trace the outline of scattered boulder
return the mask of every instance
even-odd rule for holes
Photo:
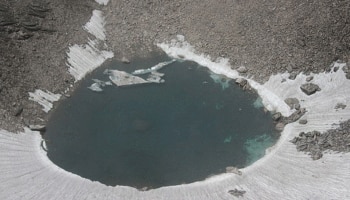
[[[236,197],[243,197],[243,195],[247,192],[243,190],[233,189],[235,190],[229,190],[228,193]]]
[[[337,106],[336,104],[335,109],[345,109],[346,107],[346,105],[342,103],[337,103]]]
[[[340,152],[350,152],[350,139],[349,135],[350,131],[350,119],[348,121],[341,123],[339,128],[329,130],[321,134],[321,133],[317,131],[307,132],[308,133],[303,132],[299,133],[299,137],[295,137],[289,141],[295,144],[298,151],[303,151],[310,154],[311,158],[315,160],[322,158],[324,151],[329,150]]]
[[[291,108],[289,109],[293,109],[295,108],[297,110],[301,109],[300,108],[299,100],[296,98],[287,98],[283,101]]]
[[[290,73],[290,74],[288,78],[291,80],[295,80],[298,74],[296,73],[298,72],[294,72]]]
[[[248,70],[246,67],[242,66],[241,66],[236,70],[240,73],[246,73]]]
[[[305,119],[300,119],[299,122],[299,124],[303,124],[303,125],[307,124],[308,121]]]
[[[237,168],[232,166],[228,166],[227,168],[226,166],[226,173],[233,173],[238,175],[242,175],[242,172]]]
[[[309,82],[312,80],[313,80],[314,77],[312,76],[310,76],[306,78],[306,81]]]
[[[321,89],[318,85],[311,83],[308,83],[301,85],[300,89],[306,94],[309,95],[311,95],[317,92],[317,91],[321,91]]]
[[[272,116],[272,119],[275,121],[279,121],[280,120],[282,116],[280,112],[276,112],[278,113],[274,113]]]

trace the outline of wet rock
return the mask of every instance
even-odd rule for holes
[[[123,56],[121,60],[122,63],[126,64],[130,64],[130,60]]]
[[[242,175],[242,172],[237,168],[232,166],[228,166],[227,168],[226,166],[226,173],[233,173],[238,175]]]
[[[281,122],[280,122],[276,124],[275,129],[278,131],[283,131],[283,130],[285,126],[285,124]]]
[[[309,95],[311,95],[317,92],[317,91],[321,91],[321,89],[318,85],[311,83],[308,83],[301,85],[300,89],[306,94]]]
[[[243,195],[247,192],[243,190],[233,189],[235,190],[229,190],[228,193],[236,197],[243,197]]]
[[[313,80],[314,77],[312,76],[310,76],[306,78],[306,81],[309,82],[312,80]]]
[[[243,88],[243,90],[250,90],[252,89],[247,80],[243,78],[239,78],[237,79],[236,79],[235,83],[239,85],[239,86]]]
[[[303,124],[303,125],[307,124],[307,120],[305,119],[301,119],[300,121],[299,119],[299,124]]]
[[[243,66],[240,67],[236,70],[240,73],[245,73],[249,70],[245,67]]]
[[[296,108],[294,109],[298,110],[300,109],[300,107],[299,100],[296,98],[287,98],[283,101],[292,109]]]
[[[276,112],[278,113],[274,113],[272,116],[272,118],[275,122],[276,121],[280,120],[282,116],[280,112]]]
[[[44,132],[46,130],[46,126],[44,125],[29,125],[29,129],[33,131],[37,131]]]

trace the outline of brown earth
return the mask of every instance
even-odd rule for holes
[[[171,39],[181,33],[200,52],[208,54],[214,58],[221,56],[229,58],[233,67],[246,66],[249,74],[254,76],[257,81],[264,82],[271,74],[288,71],[295,74],[301,72],[319,72],[327,69],[333,61],[340,59],[346,62],[350,62],[350,0],[272,0],[268,1],[256,0],[178,0],[174,1],[166,0],[111,0],[108,6],[100,6],[92,0],[58,0],[24,0],[20,1],[0,0],[0,127],[12,131],[18,130],[25,124],[39,123],[41,119],[45,121],[48,117],[37,104],[28,100],[28,92],[32,92],[36,89],[48,90],[55,93],[61,93],[73,82],[73,78],[67,72],[66,53],[70,44],[83,44],[89,35],[81,28],[90,18],[93,9],[102,9],[106,15],[107,43],[117,59],[127,56],[132,61],[132,57],[145,56],[158,49],[154,46],[155,41],[162,41]]]

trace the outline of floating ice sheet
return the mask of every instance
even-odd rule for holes
[[[144,69],[135,70],[135,71],[131,73],[134,75],[138,75],[145,74],[153,72],[157,72],[155,71],[159,70],[164,67],[176,61],[174,58],[173,60],[169,61],[167,61],[159,63],[156,65],[150,68]]]

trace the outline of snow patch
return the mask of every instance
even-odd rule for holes
[[[92,71],[98,67],[106,60],[113,57],[114,56],[113,52],[109,51],[100,50],[97,48],[98,42],[99,41],[93,40],[89,40],[88,44],[82,45],[78,45],[76,44],[70,47],[69,46],[69,50],[67,54],[68,58],[67,59],[67,65],[69,66],[69,70],[70,74],[74,76],[76,82],[80,80],[88,73]]]
[[[48,91],[45,92],[41,90],[36,90],[33,92],[29,92],[29,99],[38,103],[43,106],[43,111],[47,112],[52,109],[53,105],[52,103],[59,100],[61,96],[60,94],[55,94]]]
[[[90,33],[97,38],[93,40],[89,39],[87,44],[80,45],[76,44],[69,47],[67,54],[67,64],[69,68],[69,73],[75,78],[75,82],[80,80],[88,73],[92,71],[98,67],[106,60],[110,58],[114,57],[113,52],[107,50],[103,50],[100,48],[107,48],[105,41],[106,37],[104,28],[105,22],[102,11],[94,10],[91,18],[89,22],[83,27],[86,31]]]
[[[94,0],[101,5],[107,5],[109,1],[110,0]]]
[[[93,14],[89,21],[84,27],[85,30],[96,37],[97,39],[102,40],[102,41],[106,39],[104,26],[105,24],[105,19],[103,15],[103,12],[99,10],[95,10],[94,9]]]

